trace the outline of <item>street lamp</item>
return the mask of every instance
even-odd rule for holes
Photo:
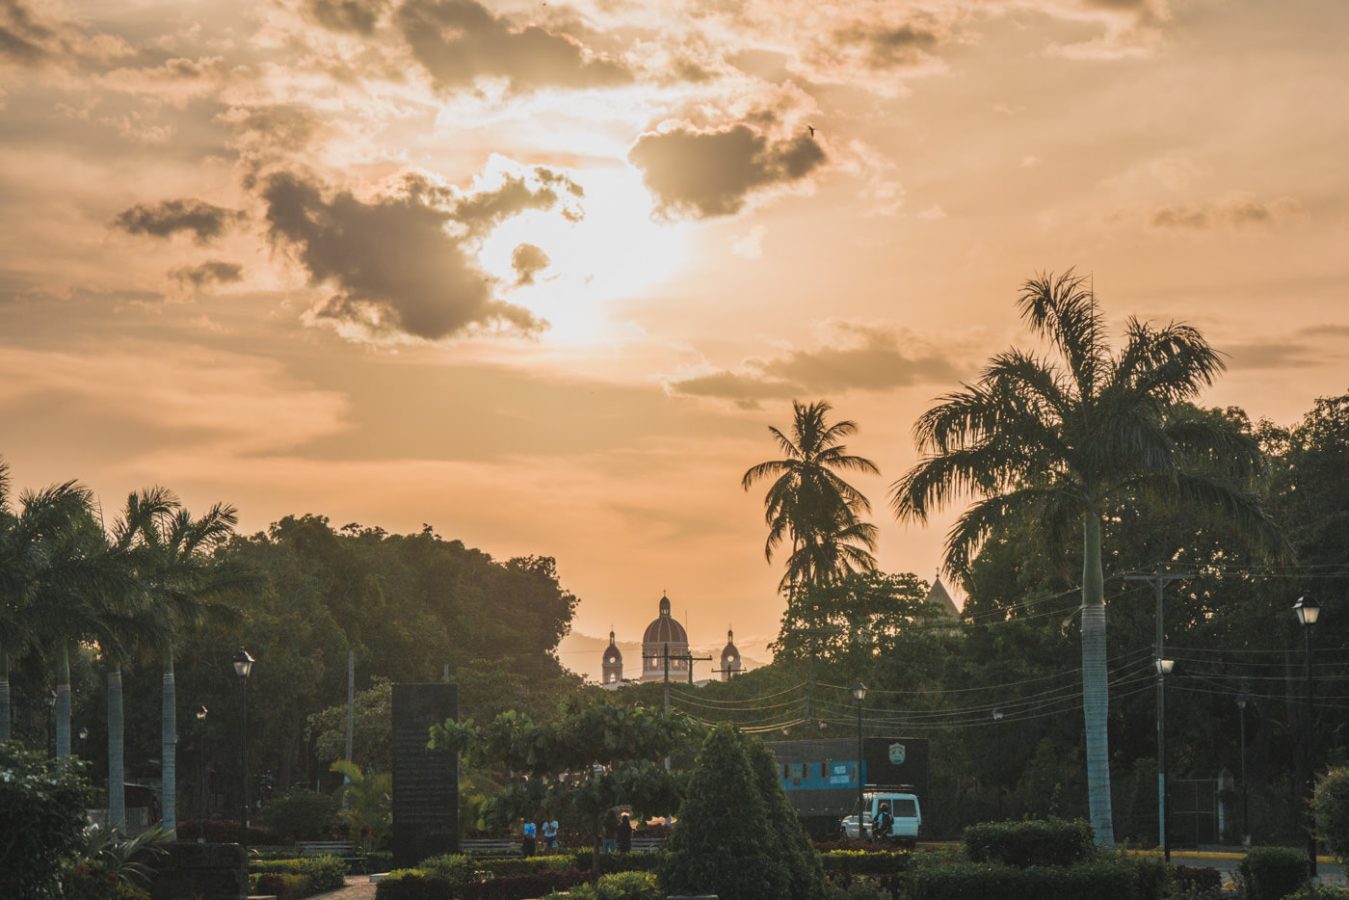
[[[1308,825],[1308,846],[1309,870],[1312,877],[1317,876],[1317,844],[1312,800],[1314,787],[1314,777],[1312,768],[1313,714],[1313,686],[1310,647],[1311,632],[1319,618],[1320,606],[1312,599],[1304,596],[1299,598],[1292,607],[1302,628],[1304,640],[1304,664],[1306,703],[1303,731],[1303,759]]]
[[[1158,681],[1157,734],[1159,774],[1158,775],[1158,800],[1160,841],[1165,862],[1170,863],[1170,852],[1167,799],[1168,795],[1167,782],[1166,713],[1165,705],[1166,695],[1166,678],[1173,672],[1175,660],[1159,657],[1154,660]]]
[[[241,750],[242,776],[241,787],[240,828],[239,843],[246,851],[249,803],[248,790],[248,745],[247,722],[247,698],[246,685],[254,660],[242,646],[232,659],[233,667],[239,680],[241,701]]]
[[[1239,710],[1240,732],[1240,764],[1242,791],[1242,822],[1243,846],[1250,846],[1248,793],[1247,784],[1246,755],[1246,710],[1249,700],[1247,694],[1243,693],[1236,696],[1236,704]]]
[[[852,695],[856,701],[857,719],[857,759],[858,821],[858,840],[864,840],[864,785],[865,781],[863,775],[863,723],[862,719],[863,705],[867,691],[866,685],[859,681],[852,687]]]

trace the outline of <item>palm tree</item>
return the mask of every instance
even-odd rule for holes
[[[1035,516],[1051,539],[1063,539],[1080,523],[1083,543],[1082,672],[1090,816],[1099,844],[1113,846],[1107,731],[1106,631],[1101,525],[1109,504],[1149,498],[1210,508],[1267,539],[1277,534],[1255,497],[1234,485],[1261,465],[1256,442],[1213,418],[1197,416],[1187,404],[1225,368],[1220,357],[1194,328],[1179,322],[1157,327],[1129,318],[1123,347],[1115,353],[1102,334],[1102,320],[1090,290],[1072,270],[1059,276],[1045,275],[1025,282],[1018,302],[1022,316],[1033,332],[1051,343],[1063,362],[1013,349],[994,357],[976,383],[944,397],[915,423],[915,438],[924,459],[892,486],[891,503],[898,518],[925,522],[930,512],[966,494],[974,500],[947,536],[944,567],[953,575],[963,574],[985,539],[1004,523],[1021,516]]]
[[[157,517],[143,523],[139,540],[140,560],[150,610],[164,624],[159,649],[163,664],[161,749],[162,773],[162,828],[171,835],[176,831],[176,687],[174,669],[174,646],[185,630],[201,621],[207,614],[228,612],[217,601],[226,593],[252,584],[254,579],[236,567],[214,560],[214,551],[231,537],[238,517],[235,507],[217,504],[196,520],[173,500],[175,508],[169,518]]]
[[[53,486],[41,491],[24,493],[19,511],[15,513],[10,504],[11,491],[8,467],[0,460],[0,740],[10,739],[12,720],[11,697],[8,673],[11,662],[36,646],[38,638],[32,607],[35,593],[42,584],[62,579],[72,573],[59,570],[60,554],[55,550],[69,533],[76,517],[88,501],[88,492],[73,482]],[[63,746],[69,750],[69,680],[67,676],[58,695],[58,730],[64,735]]]
[[[787,570],[778,588],[792,594],[796,587],[859,569],[874,569],[875,527],[860,520],[861,514],[871,512],[868,499],[839,475],[840,470],[879,474],[878,468],[869,459],[848,454],[841,440],[857,431],[856,423],[848,419],[831,424],[826,420],[832,406],[824,401],[806,404],[793,400],[794,415],[790,438],[775,426],[768,427],[785,456],[753,466],[742,476],[742,488],[748,491],[758,480],[774,479],[765,497],[765,520],[770,529],[764,552],[770,562],[778,545],[787,538],[791,546]]]

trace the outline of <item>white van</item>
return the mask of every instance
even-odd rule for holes
[[[921,812],[918,797],[911,793],[867,792],[864,796],[865,810],[863,816],[864,839],[872,839],[872,824],[882,804],[886,806],[893,821],[888,839],[911,846],[916,843],[921,825]],[[841,826],[843,836],[849,839],[858,839],[858,818],[855,814],[842,819]]]

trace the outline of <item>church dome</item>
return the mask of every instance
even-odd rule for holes
[[[686,631],[682,625],[671,616],[669,597],[663,595],[660,602],[659,615],[647,628],[642,639],[644,645],[679,644],[687,644],[688,640]]]
[[[740,655],[738,649],[733,642],[733,631],[728,630],[728,641],[721,655],[721,660],[724,668],[726,667],[738,665],[740,660]]]

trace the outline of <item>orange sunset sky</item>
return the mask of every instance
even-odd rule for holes
[[[1110,318],[1188,319],[1229,356],[1229,373],[1203,399],[1294,422],[1317,396],[1345,391],[1349,334],[1349,4],[1341,0],[898,0],[591,0],[503,3],[468,0],[0,0],[0,448],[21,487],[79,477],[113,507],[132,489],[162,482],[198,510],[219,499],[238,505],[246,532],[293,512],[410,531],[424,524],[496,555],[553,554],[565,584],[582,598],[575,630],[637,639],[665,589],[699,645],[716,643],[730,622],[749,646],[776,633],[780,566],[764,562],[761,492],[741,492],[742,471],[775,452],[765,426],[789,423],[791,398],[827,399],[862,428],[849,448],[877,461],[883,477],[857,480],[876,505],[881,568],[933,575],[949,514],[925,529],[898,526],[885,510],[885,487],[915,461],[910,424],[931,399],[976,374],[988,354],[1027,340],[1012,306],[1020,281],[1042,269],[1087,271]]]

